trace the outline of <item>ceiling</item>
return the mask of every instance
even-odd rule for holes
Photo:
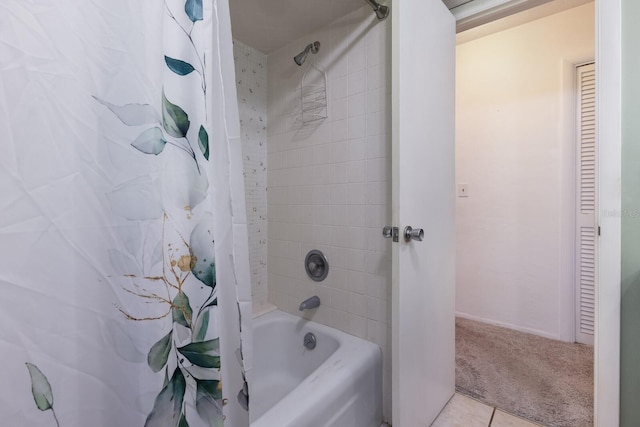
[[[233,35],[235,39],[264,53],[269,53],[304,35],[308,34],[365,5],[365,0],[230,0],[230,9]]]
[[[366,0],[230,0],[230,8],[233,36],[237,40],[267,54],[303,36],[321,28],[357,9],[367,5]],[[594,0],[537,0],[529,3],[549,3],[543,6],[532,9],[533,15],[521,13],[508,21],[484,25],[474,32],[469,31],[459,34],[459,43],[464,41],[511,27],[521,23],[564,10]],[[482,4],[473,0],[442,0],[446,6],[454,12],[469,9]],[[380,0],[381,3],[390,3],[386,0]],[[483,0],[487,3],[491,0]]]
[[[233,35],[235,39],[264,53],[269,53],[304,35],[321,28],[341,17],[367,4],[365,0],[230,0],[230,9]],[[442,0],[450,10],[474,0]],[[378,0],[383,4],[388,2],[384,0]]]

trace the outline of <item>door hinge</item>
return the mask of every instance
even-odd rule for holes
[[[601,228],[599,225],[597,228],[597,234],[599,238],[601,235]]]

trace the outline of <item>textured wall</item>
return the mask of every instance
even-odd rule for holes
[[[323,303],[315,313],[308,313],[314,320],[377,343],[383,349],[385,372],[384,390],[390,390],[390,309],[390,244],[381,237],[381,230],[390,218],[390,117],[389,50],[390,20],[379,23],[369,8],[365,7],[314,33],[307,35],[269,55],[269,108],[268,175],[269,232],[268,247],[269,281],[269,300],[285,311],[299,315],[298,307],[301,301],[313,295],[319,295]],[[299,120],[301,105],[299,88],[303,74],[313,62],[324,68],[328,76],[328,118],[317,123],[303,125]],[[330,264],[330,273],[325,281],[316,284],[306,276],[303,263],[306,253],[313,248],[323,250]],[[315,39],[323,43],[319,53],[311,56],[301,68],[294,63],[293,57]],[[385,415],[390,416],[390,401],[388,393],[385,397]]]
[[[468,183],[468,197],[457,199],[456,311],[461,315],[559,339],[572,339],[573,299],[564,295],[573,295],[573,233],[574,207],[564,201],[574,197],[573,178],[573,161],[574,141],[561,132],[565,123],[563,99],[563,61],[586,61],[595,57],[594,4],[588,4],[462,44],[457,46],[456,178],[458,183]],[[567,117],[573,128],[573,114]]]
[[[236,72],[236,84],[240,119],[245,185],[245,195],[247,210],[247,221],[249,236],[249,251],[251,280],[254,312],[260,312],[267,302],[267,195],[266,191],[267,181],[266,149],[267,137],[267,55],[237,41],[234,41],[234,56]]]

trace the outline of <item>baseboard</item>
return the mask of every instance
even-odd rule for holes
[[[484,318],[456,311],[455,313],[456,317],[467,319],[505,328],[516,330],[522,332],[531,334],[554,340],[566,342],[572,342],[564,340],[558,335],[549,334],[545,332],[538,330],[519,326],[507,323]]]

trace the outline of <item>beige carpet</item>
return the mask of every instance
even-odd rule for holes
[[[504,328],[464,319],[456,318],[456,388],[459,392],[516,415],[549,427],[585,427],[593,425],[593,352],[590,346],[560,342]]]

